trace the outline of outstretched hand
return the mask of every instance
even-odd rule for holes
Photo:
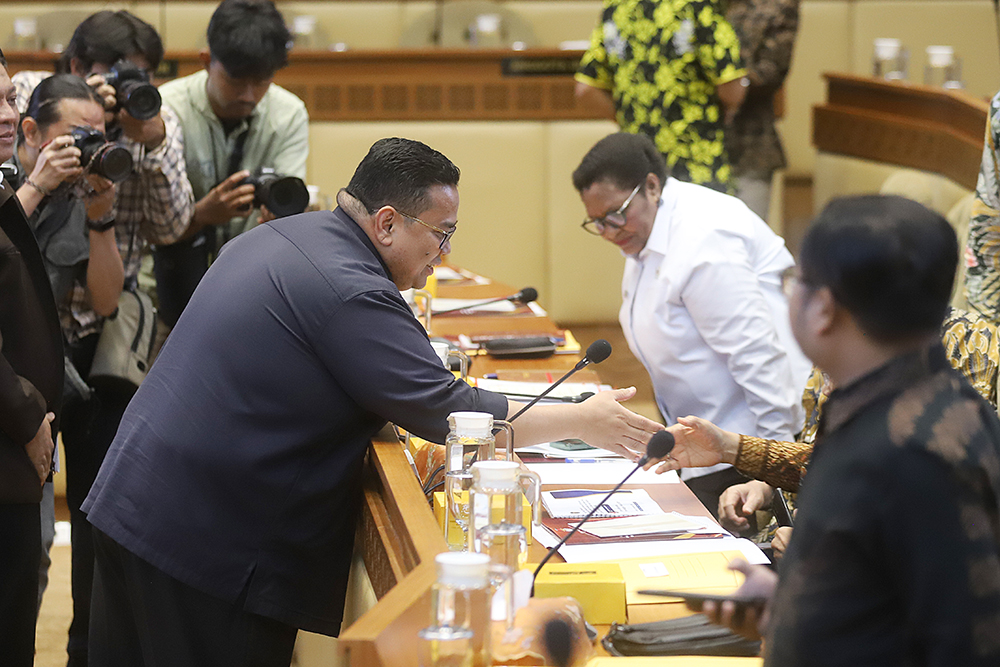
[[[661,462],[654,461],[647,465],[647,469],[659,463],[656,473],[683,468],[711,466],[723,462],[733,463],[739,444],[739,435],[723,430],[711,422],[698,417],[689,416],[679,418],[677,423],[667,428],[675,437],[675,445],[669,456]]]
[[[621,402],[631,399],[636,393],[635,386],[622,389],[600,392],[580,404],[585,422],[583,430],[587,444],[614,452],[634,461],[639,459],[645,452],[646,445],[653,434],[663,429],[663,425],[633,412],[622,406]]]

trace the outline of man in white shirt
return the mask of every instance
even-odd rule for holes
[[[787,303],[781,289],[781,273],[795,265],[782,240],[738,199],[668,177],[662,156],[647,136],[618,133],[602,139],[590,150],[572,176],[588,213],[583,228],[617,245],[627,259],[622,284],[623,303],[618,317],[631,349],[650,374],[659,409],[669,425],[684,416],[695,415],[762,438],[787,439],[800,430],[804,419],[800,398],[811,368],[794,339],[789,326]],[[719,494],[728,486],[745,480],[734,469],[724,465],[682,471],[682,478],[709,509],[716,511]]]

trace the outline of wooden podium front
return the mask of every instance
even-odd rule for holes
[[[903,82],[892,82],[844,74],[827,73],[827,103],[813,107],[813,143],[820,151],[886,163],[937,173],[970,190],[975,190],[983,148],[989,103],[962,92]]]

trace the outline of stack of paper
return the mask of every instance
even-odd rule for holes
[[[542,492],[542,504],[549,516],[553,518],[573,518],[586,516],[607,495],[607,491],[590,489],[565,489]],[[610,517],[625,517],[641,515],[663,514],[663,511],[644,489],[619,489],[608,500],[603,502],[594,514],[593,518]]]

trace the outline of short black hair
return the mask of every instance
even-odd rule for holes
[[[143,56],[152,70],[157,69],[164,56],[163,42],[154,27],[125,10],[114,11],[104,10],[91,15],[78,25],[56,65],[59,73],[71,73],[71,61],[76,57],[87,72],[96,62],[110,67],[120,60],[126,60],[135,55]]]
[[[2,51],[2,49],[0,49],[0,66],[7,67],[7,62],[5,57]]]
[[[376,142],[358,166],[346,190],[363,204],[369,213],[373,213],[388,204],[404,212],[418,215],[432,205],[427,191],[433,185],[457,186],[461,171],[443,154],[418,141],[402,138],[385,138]]]
[[[814,221],[803,240],[800,253],[801,281],[808,289],[828,287],[837,302],[847,310],[866,334],[883,343],[894,343],[939,331],[949,304],[958,258],[958,243],[954,230],[941,215],[910,199],[893,195],[865,195],[833,199]]]
[[[232,78],[269,79],[278,70],[286,66],[292,37],[281,14],[270,0],[223,0],[212,15],[208,28],[208,44],[212,59],[218,61]]]
[[[659,177],[661,188],[665,183],[668,172],[664,158],[651,139],[645,135],[620,132],[608,136],[597,142],[587,153],[572,175],[573,184],[577,191],[581,192],[597,182],[607,180],[623,190],[630,190],[645,179],[648,173],[652,173]]]
[[[26,110],[21,116],[22,120],[27,117],[33,118],[42,131],[60,120],[59,107],[59,102],[64,99],[79,99],[92,101],[103,109],[104,101],[100,95],[80,77],[70,74],[56,74],[41,81],[31,93]],[[18,131],[19,142],[24,140],[23,131],[19,122]]]

